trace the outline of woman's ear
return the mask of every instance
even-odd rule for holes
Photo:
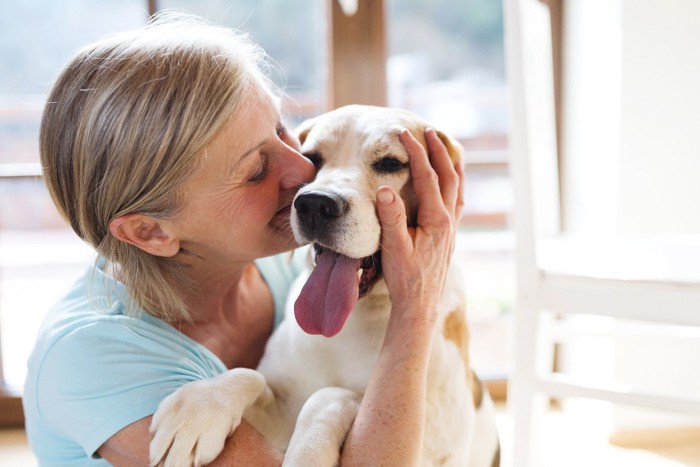
[[[168,223],[166,221],[141,214],[127,214],[112,220],[109,225],[109,230],[114,237],[121,241],[135,246],[146,252],[156,256],[167,257],[175,256],[180,251],[180,241],[170,230]]]

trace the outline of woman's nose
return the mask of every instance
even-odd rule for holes
[[[315,178],[316,172],[315,167],[311,161],[293,148],[286,146],[285,153],[281,159],[283,166],[283,174],[281,178],[281,184],[283,189],[289,189],[298,187],[311,181]]]

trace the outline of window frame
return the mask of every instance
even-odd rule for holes
[[[20,427],[24,426],[24,414],[22,404],[20,391],[7,386],[4,376],[2,339],[0,335],[0,428],[16,427]],[[23,180],[28,180],[41,178],[41,168],[39,163],[33,163],[27,164],[24,163],[20,164],[0,164],[0,181]]]

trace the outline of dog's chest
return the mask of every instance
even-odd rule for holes
[[[448,340],[440,333],[436,332],[428,372],[425,431],[423,453],[423,466],[465,466],[468,453],[467,449],[473,430],[475,418],[475,410],[471,393],[470,382],[467,376],[469,371],[459,351],[452,341]]]
[[[343,329],[339,334],[330,339],[318,338],[320,344],[313,350],[325,355],[329,359],[317,370],[323,374],[315,375],[325,386],[336,386],[354,389],[365,389],[374,370],[382,346],[388,321],[390,305],[387,296],[376,296],[372,294],[359,301]]]

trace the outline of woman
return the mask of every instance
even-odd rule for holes
[[[160,401],[185,383],[214,376],[233,367],[255,367],[282,311],[287,291],[303,255],[280,254],[296,247],[289,225],[290,204],[298,187],[314,178],[314,165],[299,153],[299,144],[281,122],[279,100],[260,68],[263,53],[244,38],[192,17],[162,15],[142,30],[124,33],[88,46],[78,53],[59,77],[48,100],[41,127],[41,154],[46,182],[55,203],[77,234],[97,250],[98,260],[46,317],[30,360],[24,399],[28,436],[41,465],[93,464],[147,465],[150,420]],[[420,196],[419,227],[407,230],[402,201],[388,186],[377,191],[377,208],[384,234],[383,269],[393,302],[392,317],[376,370],[342,453],[342,465],[411,465],[418,459],[423,422],[427,363],[436,305],[453,243],[455,218],[460,210],[461,171],[449,164],[446,149],[432,131],[427,134],[434,170],[421,146],[406,131],[401,138],[410,155],[415,187]],[[258,432],[244,421],[228,440],[216,464],[254,466],[279,465],[284,457]]]

